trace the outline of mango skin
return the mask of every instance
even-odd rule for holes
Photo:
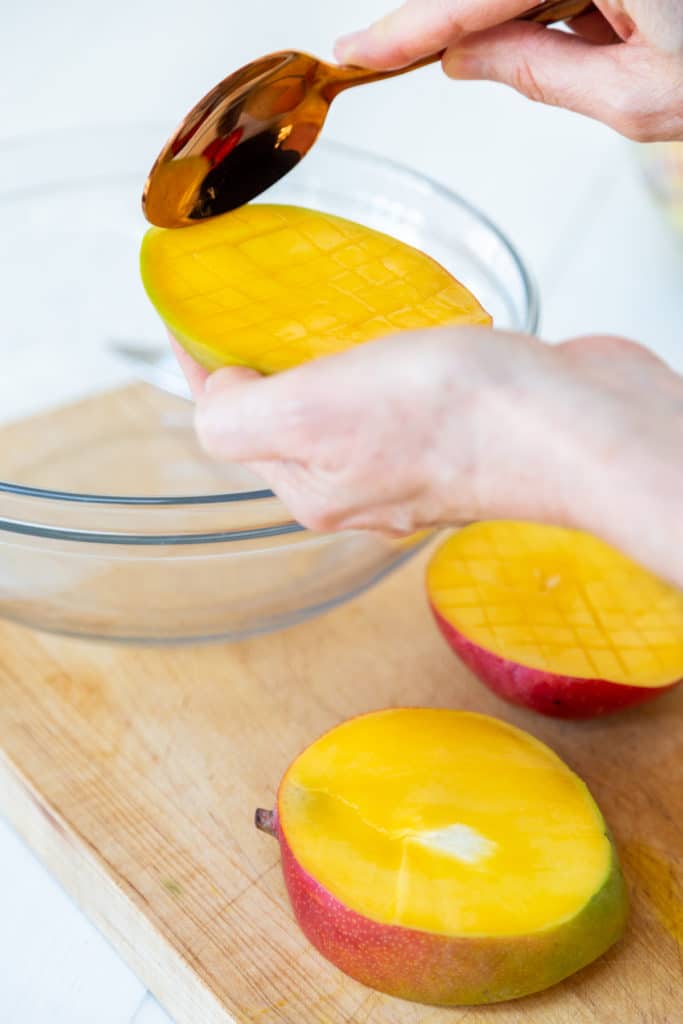
[[[510,703],[530,709],[546,716],[567,719],[587,719],[612,713],[647,702],[676,687],[682,680],[658,687],[641,687],[611,682],[607,680],[580,678],[550,672],[516,663],[483,648],[465,636],[441,615],[432,603],[431,609],[439,629],[451,648],[472,673],[496,694]]]
[[[345,907],[297,862],[275,813],[274,828],[279,841],[284,880],[295,917],[306,938],[329,961],[360,983],[404,1000],[438,1006],[478,1005],[512,1000],[537,992],[556,984],[598,958],[622,936],[628,915],[628,895],[613,842],[611,867],[602,886],[575,917],[551,929],[525,936],[480,938],[451,937],[378,922]]]

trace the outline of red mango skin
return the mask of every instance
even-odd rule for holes
[[[441,632],[450,646],[469,669],[496,694],[511,703],[525,707],[547,716],[568,719],[586,719],[608,714],[647,702],[677,686],[681,681],[658,687],[639,687],[613,683],[606,680],[571,677],[517,664],[478,646],[462,634],[431,605],[432,612]]]
[[[474,1005],[512,1000],[550,987],[602,955],[622,935],[628,912],[628,896],[616,856],[603,886],[572,920],[550,930],[525,936],[487,938],[446,936],[374,921],[344,906],[298,863],[274,813],[272,834],[279,840],[284,880],[296,920],[307,939],[323,956],[348,975],[367,986],[402,999],[437,1006]]]

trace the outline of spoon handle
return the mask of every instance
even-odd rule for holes
[[[589,0],[547,0],[547,2],[538,4],[522,15],[517,20],[535,21],[548,24],[567,20],[580,15],[589,13],[596,10],[594,3]]]
[[[440,61],[445,50],[425,57],[407,66],[401,68],[381,71],[347,65],[333,68],[335,75],[334,79],[330,84],[335,95],[346,88],[356,85],[367,84],[400,75]],[[530,21],[547,24],[568,20],[579,15],[589,13],[596,10],[593,0],[548,0],[533,7],[513,20]]]

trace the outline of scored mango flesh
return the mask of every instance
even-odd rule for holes
[[[278,801],[279,824],[297,862],[343,905],[377,921],[453,936],[494,936],[529,935],[573,918],[604,885],[612,870],[613,856],[604,821],[586,786],[553,752],[531,736],[503,722],[472,712],[399,708],[352,719],[321,738],[299,756],[283,779]]]
[[[141,255],[142,279],[150,299],[175,338],[209,371],[225,365],[246,365],[268,374],[401,330],[452,324],[490,324],[490,318],[471,293],[430,257],[389,236],[332,215],[295,207],[253,204],[180,230],[151,228],[144,237]]]
[[[480,647],[516,664],[566,676],[604,680],[622,685],[655,688],[683,679],[683,594],[601,540],[581,531],[528,523],[501,521],[470,525],[449,538],[432,558],[426,584],[436,611],[461,634]]]

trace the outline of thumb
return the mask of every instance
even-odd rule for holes
[[[485,4],[475,0],[406,0],[401,6],[362,31],[353,33],[338,40],[335,49],[336,58],[342,63],[350,63],[378,69],[398,68],[431,54],[439,53],[450,43],[469,33],[487,28],[517,16],[530,6],[529,0],[488,0]]]
[[[629,76],[623,64],[623,55],[627,47],[622,45],[594,45],[566,32],[548,29],[542,26],[517,22],[474,34],[448,49],[443,59],[443,67],[448,76],[455,79],[485,79],[509,85],[533,101],[561,107],[601,120],[626,135],[637,134],[638,111],[629,111],[628,102],[634,91],[634,85],[629,86]]]
[[[202,391],[197,398],[195,425],[200,443],[207,453],[217,459],[240,462],[255,462],[282,458],[293,433],[291,412],[293,404],[287,393],[287,373],[265,378],[245,367],[230,367],[218,371],[208,378]]]

